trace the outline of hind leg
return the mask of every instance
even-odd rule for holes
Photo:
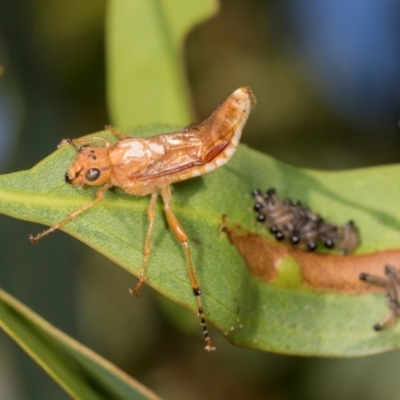
[[[119,139],[119,140],[123,140],[128,138],[132,138],[132,137],[125,134],[121,132],[116,128],[110,125],[106,125],[105,128],[105,129],[109,131]]]
[[[209,335],[204,315],[203,305],[201,298],[202,293],[195,273],[192,261],[190,249],[187,236],[179,222],[171,210],[170,203],[172,199],[172,195],[169,186],[162,189],[161,192],[165,207],[165,212],[167,219],[169,225],[175,235],[184,247],[189,277],[194,295],[198,306],[198,316],[201,324],[206,345],[205,349],[208,351],[215,350],[215,347]]]

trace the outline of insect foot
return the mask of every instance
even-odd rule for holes
[[[320,215],[313,212],[307,207],[303,205],[298,201],[287,199],[282,200],[278,197],[274,188],[270,188],[263,195],[259,189],[253,190],[254,203],[253,208],[257,215],[257,221],[266,225],[277,240],[285,240],[293,245],[299,246],[305,249],[312,251],[316,249],[318,241],[323,243],[325,247],[336,249],[346,254],[354,250],[359,244],[359,237],[357,229],[353,221],[350,221],[342,226],[338,226],[327,223],[322,219]]]
[[[65,174],[65,183],[74,186],[98,186],[95,198],[66,216],[64,220],[35,236],[30,236],[30,240],[34,243],[63,226],[98,203],[102,201],[107,190],[115,185],[134,197],[151,195],[147,211],[148,225],[138,283],[129,293],[137,296],[145,278],[146,269],[151,252],[151,241],[153,233],[155,217],[155,206],[159,194],[162,198],[166,217],[171,230],[183,247],[190,281],[197,304],[198,314],[206,343],[205,350],[215,350],[214,346],[209,335],[205,320],[200,287],[194,270],[188,238],[183,228],[174,214],[171,205],[172,196],[170,188],[171,184],[205,174],[219,168],[230,160],[237,149],[243,128],[256,102],[254,95],[248,87],[242,87],[233,92],[216,110],[209,118],[196,126],[179,131],[148,137],[131,137],[112,127],[106,127],[119,141],[113,143],[101,137],[87,137],[75,139],[64,139],[59,146],[71,145],[77,157]]]
[[[394,323],[397,315],[400,315],[400,268],[398,269],[390,265],[386,265],[384,268],[384,272],[386,279],[379,276],[371,275],[365,273],[361,273],[359,277],[362,280],[366,282],[384,287],[386,290],[386,302],[390,310],[389,314],[381,321],[374,325],[374,330],[379,331],[388,327]]]

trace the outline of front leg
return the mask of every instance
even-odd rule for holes
[[[109,147],[111,144],[111,142],[104,138],[95,136],[93,137],[82,138],[72,139],[72,140],[69,138],[63,139],[57,147],[58,148],[60,148],[64,146],[69,144],[73,146],[74,147],[76,151],[80,151],[76,145],[86,144],[94,142],[99,141],[103,142],[106,147]]]
[[[67,223],[75,218],[96,204],[103,200],[105,192],[113,185],[108,183],[98,189],[96,194],[96,198],[87,204],[75,210],[71,213],[63,220],[44,231],[35,236],[30,235],[29,239],[34,245],[43,237],[49,234],[62,227]]]

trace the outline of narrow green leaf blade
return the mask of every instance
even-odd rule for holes
[[[212,16],[216,12],[217,4],[215,0],[199,0],[191,3],[186,0],[109,0],[107,16],[107,73],[109,110],[113,124],[122,127],[154,123],[178,123],[187,124],[192,122],[190,105],[182,61],[183,42],[188,31],[197,24]]]
[[[7,293],[0,289],[0,327],[24,349],[55,381],[59,383],[72,398],[89,400],[112,399],[160,399],[156,395],[113,365],[101,357],[51,325]]]

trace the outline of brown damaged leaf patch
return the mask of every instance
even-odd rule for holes
[[[226,233],[231,243],[238,249],[250,271],[266,282],[273,282],[278,274],[278,268],[282,260],[288,257],[293,258],[299,265],[303,282],[316,290],[356,294],[382,290],[382,288],[363,282],[358,278],[361,272],[384,277],[384,265],[389,264],[396,266],[400,263],[400,249],[386,250],[368,254],[354,255],[347,255],[315,253],[309,252],[282,244],[271,239],[245,230],[240,225],[227,226],[225,221],[221,230]]]

